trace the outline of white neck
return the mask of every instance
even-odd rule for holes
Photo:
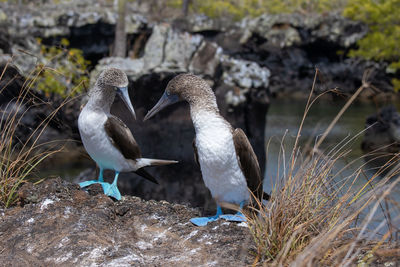
[[[85,107],[86,109],[95,110],[100,110],[107,114],[111,113],[110,112],[111,106],[113,102],[115,97],[115,93],[114,92],[110,90],[106,91],[101,89],[96,86],[95,86],[89,94],[89,99],[87,104]]]
[[[213,110],[201,109],[203,110],[196,109],[195,111],[191,109],[191,112],[190,112],[196,133],[198,133],[203,130],[210,129],[212,129],[220,127],[230,127],[229,125],[221,115],[217,112]]]

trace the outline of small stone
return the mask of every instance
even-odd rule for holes
[[[82,190],[76,190],[78,191],[74,191],[72,196],[74,200],[75,201],[79,203],[82,202],[86,201],[88,198],[88,194],[87,194]]]
[[[120,216],[124,216],[130,209],[130,207],[125,205],[121,206],[116,207],[115,212],[116,214]]]
[[[103,194],[103,189],[101,185],[99,184],[93,184],[89,186],[88,186],[86,190],[88,191],[89,195],[94,196],[99,194]]]

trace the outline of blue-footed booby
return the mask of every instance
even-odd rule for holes
[[[217,212],[215,216],[207,217],[192,218],[191,222],[196,225],[203,226],[210,222],[221,218],[233,221],[246,221],[241,211],[244,204],[249,204],[252,199],[251,193],[259,200],[268,199],[269,195],[263,192],[261,174],[257,158],[245,133],[239,128],[235,129],[220,115],[215,95],[206,81],[192,74],[180,74],[172,79],[168,84],[163,95],[158,102],[147,114],[143,120],[149,119],[166,106],[182,100],[188,102],[190,106],[190,113],[195,129],[195,137],[193,143],[196,161],[200,166],[203,179],[217,204]],[[229,203],[239,205],[240,209],[236,215],[223,215],[221,208],[222,203]]]
[[[89,92],[89,100],[81,112],[78,119],[78,126],[81,138],[84,146],[90,156],[97,164],[100,170],[98,180],[87,181],[80,183],[81,188],[96,183],[101,184],[105,194],[119,200],[121,199],[121,195],[118,189],[117,184],[118,176],[120,172],[133,172],[155,183],[158,181],[142,168],[148,166],[166,165],[176,163],[177,161],[142,158],[140,149],[128,127],[118,118],[110,114],[110,109],[116,94],[120,96],[134,117],[136,116],[128,94],[128,78],[124,72],[115,68],[110,68],[105,70],[101,73],[94,86]],[[106,169],[115,170],[115,176],[112,185],[103,181],[103,171]]]

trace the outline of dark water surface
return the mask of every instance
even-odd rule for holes
[[[274,181],[277,174],[280,144],[284,136],[284,145],[286,152],[286,157],[290,156],[291,151],[303,116],[306,104],[306,100],[274,100],[271,104],[267,115],[266,132],[266,140],[268,149],[267,153],[268,157],[266,175],[265,186],[270,187],[271,181]],[[366,117],[377,111],[376,108],[372,103],[354,103],[343,115],[331,131],[323,143],[321,149],[326,152],[340,142],[345,138],[352,138],[363,131]],[[300,148],[304,148],[308,142],[313,146],[317,139],[328,127],[331,122],[346,102],[340,101],[335,102],[326,100],[317,102],[311,108],[305,120],[301,133],[300,144]],[[358,158],[362,156],[361,145],[363,134],[353,140],[346,148],[351,151],[346,158],[350,161]]]
[[[267,117],[266,136],[266,140],[268,149],[267,154],[267,167],[265,175],[264,186],[265,191],[269,192],[276,181],[278,176],[282,178],[283,168],[283,159],[282,154],[285,154],[286,166],[288,165],[290,155],[304,112],[306,101],[278,100],[274,100],[271,104]],[[361,145],[366,118],[377,111],[377,106],[373,103],[367,103],[360,102],[352,104],[339,120],[320,147],[322,152],[326,154],[338,144],[344,140],[349,140],[355,137],[347,146],[346,144],[344,151],[349,151],[345,158],[338,160],[333,169],[333,173],[337,173],[343,169],[343,171],[334,179],[339,181],[349,177],[354,177],[354,171],[364,164],[363,154],[361,149]],[[299,145],[302,150],[309,141],[312,147],[315,144],[318,137],[322,135],[333,119],[338,113],[345,103],[342,101],[318,101],[310,110],[304,123]],[[352,188],[354,191],[362,187],[366,182],[376,171],[376,167],[368,165],[363,167],[365,175],[361,175],[355,182]],[[399,204],[389,204],[388,205],[393,220],[397,217],[397,224],[400,225],[399,214]],[[400,203],[400,184],[397,184],[390,196],[394,202]],[[383,217],[381,207],[374,216],[373,227],[377,226]],[[285,135],[282,147],[284,148],[285,152],[280,154],[281,150],[281,142]],[[380,181],[383,177],[378,177],[372,184],[372,185]],[[399,103],[393,103],[399,111],[400,106]],[[351,166],[345,167],[349,162],[356,161]],[[381,232],[385,231],[387,227],[384,227]],[[386,203],[382,203],[383,208]]]

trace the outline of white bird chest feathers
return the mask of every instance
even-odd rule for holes
[[[100,168],[121,171],[132,171],[132,161],[125,159],[119,150],[113,146],[105,130],[104,125],[107,120],[107,114],[99,110],[93,110],[86,107],[81,112],[78,119],[78,126],[82,141],[86,150],[93,160],[98,164]]]
[[[246,180],[239,166],[234,145],[231,129],[227,122],[220,116],[213,112],[201,111],[191,115],[196,131],[196,138],[195,140],[198,153],[198,157],[204,182],[211,192],[212,196],[218,202],[225,202],[238,204],[244,201],[249,201],[250,195],[247,186]]]

